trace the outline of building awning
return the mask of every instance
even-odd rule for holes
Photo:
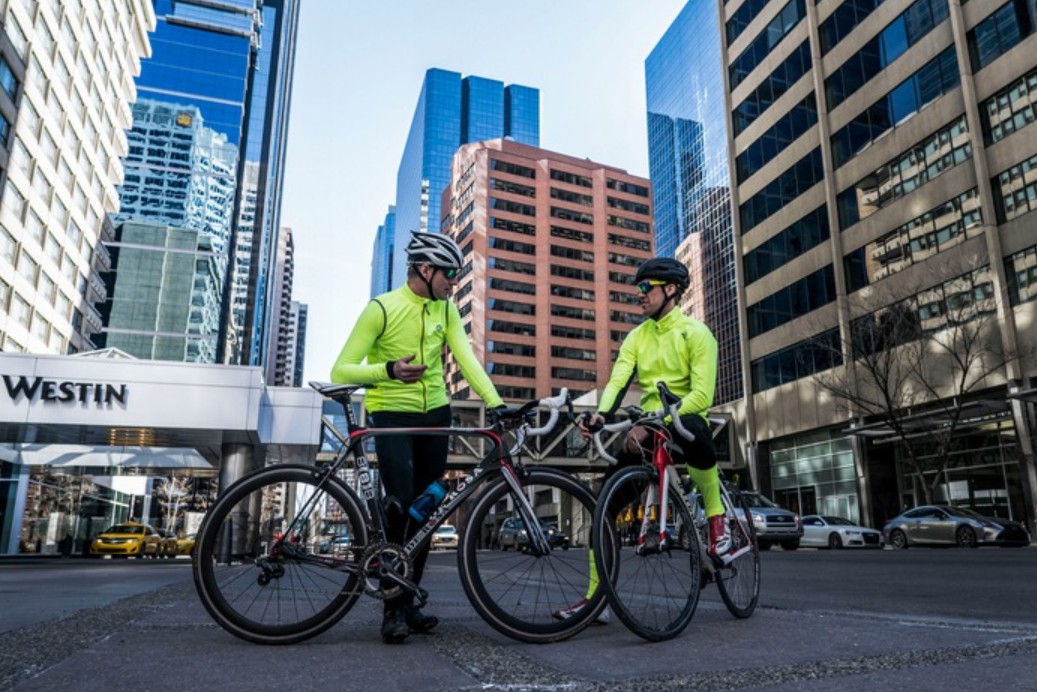
[[[36,466],[46,466],[60,468],[131,468],[198,469],[212,470],[215,466],[193,448],[143,447],[96,447],[81,445],[53,444],[0,444],[0,460],[17,465]]]
[[[973,428],[1010,417],[1011,413],[1008,402],[984,399],[966,403],[960,408],[958,429]],[[908,434],[924,435],[924,431],[949,425],[952,417],[946,409],[935,409],[905,416],[900,419],[903,427]],[[898,433],[884,421],[866,424],[853,424],[840,431],[845,434],[870,438],[879,443],[894,440]]]

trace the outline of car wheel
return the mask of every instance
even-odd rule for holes
[[[828,547],[831,549],[841,549],[843,545],[842,539],[838,533],[831,533],[828,539]]]
[[[908,548],[908,541],[905,534],[900,530],[893,530],[890,535],[889,544],[895,549],[902,550]]]
[[[798,549],[800,543],[798,539],[794,541],[789,541],[781,543],[783,550],[790,551],[794,551]]]
[[[966,526],[961,526],[956,532],[956,543],[959,547],[968,548],[973,548],[977,547],[977,539],[975,531],[971,528]]]

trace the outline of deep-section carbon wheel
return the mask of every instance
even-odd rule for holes
[[[233,484],[209,511],[198,534],[192,570],[197,591],[209,613],[224,629],[248,641],[266,644],[290,644],[315,636],[332,626],[349,610],[363,589],[355,570],[366,548],[367,537],[360,507],[352,492],[332,478],[320,483],[313,467],[285,465],[262,470]],[[346,535],[351,541],[331,540]]]
[[[759,550],[749,508],[744,498],[735,493],[731,497],[737,509],[727,508],[727,517],[728,529],[732,539],[731,554],[738,555],[731,563],[718,569],[714,575],[721,597],[728,609],[737,618],[747,618],[752,614],[758,601],[760,584],[760,561]]]
[[[618,616],[630,630],[651,642],[674,638],[683,631],[693,617],[700,591],[700,547],[693,518],[682,501],[671,501],[668,506],[666,531],[660,529],[660,507],[657,499],[658,475],[652,467],[638,466],[620,470],[606,484],[599,498],[594,521],[594,545],[619,545],[613,550],[603,551],[602,581],[610,604]],[[643,520],[647,515],[650,529],[642,539],[639,535]]]
[[[546,643],[565,639],[584,629],[605,608],[601,590],[593,590],[590,545],[590,535],[595,497],[585,485],[570,475],[550,469],[528,470],[521,480],[524,495],[532,505],[550,545],[550,551],[544,555],[529,547],[529,535],[509,486],[503,477],[490,482],[474,503],[462,531],[462,544],[458,552],[459,568],[463,585],[473,606],[490,625],[507,636],[530,643]],[[513,533],[518,550],[506,551],[498,547],[497,535],[508,519],[506,530]],[[589,592],[594,594],[587,604],[582,603]]]

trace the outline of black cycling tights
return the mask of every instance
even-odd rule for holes
[[[442,477],[446,467],[450,438],[445,435],[387,435],[374,437],[375,441],[379,472],[385,491],[386,498],[395,498],[399,503],[387,502],[387,540],[403,545],[421,526],[410,520],[408,509],[415,498],[419,495],[435,480]],[[423,413],[415,413],[382,411],[368,414],[368,420],[371,428],[424,427],[449,427],[451,423],[451,411],[448,405]],[[429,542],[414,558],[414,583],[420,583],[430,546]],[[393,603],[387,603],[386,607],[395,607],[413,601],[408,593]]]

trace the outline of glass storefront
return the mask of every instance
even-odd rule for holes
[[[772,442],[769,455],[773,500],[778,504],[801,515],[817,513],[840,516],[856,523],[860,521],[857,483],[851,439],[824,432]]]
[[[200,516],[215,498],[217,481],[215,471],[202,471],[180,476],[160,475],[171,471],[161,469],[25,467],[3,462],[0,468],[0,517],[3,521],[1,536],[3,546],[11,545],[11,534],[17,532],[17,552],[23,554],[47,554],[84,555],[92,538],[110,526],[125,521],[141,521],[182,535],[188,532],[192,515]]]

